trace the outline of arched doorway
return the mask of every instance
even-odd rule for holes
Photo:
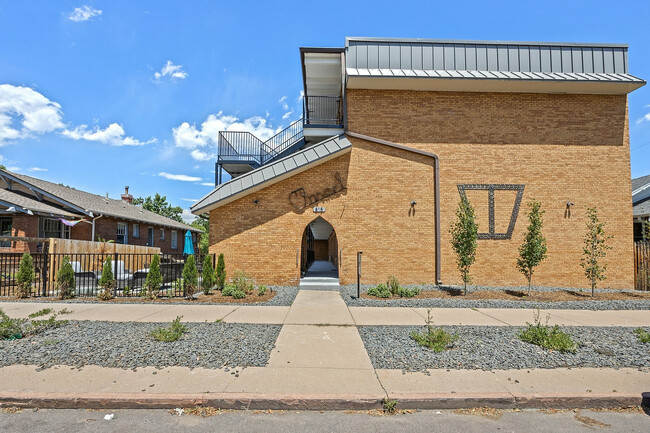
[[[338,242],[335,230],[332,225],[323,218],[319,216],[307,225],[303,233],[301,247],[301,277],[338,278]]]

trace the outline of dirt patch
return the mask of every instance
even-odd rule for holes
[[[411,298],[401,298],[397,295],[390,298],[380,298],[363,293],[361,294],[361,298],[382,300],[399,299],[423,299],[430,298],[453,299],[476,300],[497,300],[520,301],[553,302],[578,301],[594,301],[629,300],[650,300],[650,292],[597,292],[593,298],[591,292],[587,290],[581,292],[573,290],[532,291],[530,297],[525,290],[483,290],[469,291],[467,295],[463,295],[462,290],[449,288],[439,290],[426,290]]]
[[[497,420],[502,417],[503,412],[498,409],[487,407],[477,407],[479,408],[457,409],[452,412],[456,414],[466,415],[470,415],[481,416],[490,419]]]
[[[185,303],[189,304],[214,303],[224,303],[243,304],[262,303],[270,301],[278,292],[270,289],[263,295],[259,295],[254,291],[242,299],[238,299],[228,296],[222,296],[220,291],[215,291],[208,295],[200,294],[193,300],[175,297],[176,298],[159,298],[155,300],[142,299],[137,296],[127,297],[120,297],[105,301],[100,301],[103,303],[123,303],[162,304],[174,304]],[[0,301],[5,300],[15,301],[16,300],[22,301],[43,302],[60,302],[60,299],[55,297],[36,297],[21,299],[13,297],[0,297]],[[98,301],[98,297],[78,297],[74,300],[85,301]]]
[[[591,427],[599,427],[603,428],[605,427],[609,427],[610,425],[599,421],[595,419],[582,415],[578,412],[574,417],[576,420],[586,426]]]

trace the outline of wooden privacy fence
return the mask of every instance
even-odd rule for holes
[[[640,290],[650,290],[650,241],[644,242],[635,242],[634,247],[634,265],[635,285],[635,289]]]

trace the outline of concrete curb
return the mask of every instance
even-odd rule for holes
[[[138,393],[85,393],[81,394],[61,393],[47,393],[1,392],[0,397],[0,407],[87,409],[161,409],[184,407],[207,406],[226,409],[263,410],[366,410],[382,408],[381,401],[386,395],[330,394],[278,394],[232,393],[164,394],[143,395]],[[388,394],[389,400],[397,400],[398,409],[450,409],[480,407],[509,408],[606,408],[628,406],[638,406],[642,404],[642,396],[638,394],[611,393],[607,394],[549,394],[519,395],[506,393],[468,394],[437,393],[439,394]]]

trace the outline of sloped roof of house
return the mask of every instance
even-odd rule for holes
[[[345,135],[332,137],[315,145],[294,153],[286,157],[265,165],[222,184],[191,206],[192,213],[198,215],[206,212],[277,182],[281,180],[299,173],[309,168],[339,156],[351,150],[352,144]]]
[[[650,175],[632,179],[632,185],[633,217],[646,217],[650,216]]]
[[[19,212],[25,212],[29,211],[53,216],[64,217],[77,217],[78,215],[71,212],[52,202],[40,201],[31,196],[21,192],[4,189],[0,189],[0,206],[4,206],[8,207],[13,206],[17,208]]]
[[[0,170],[0,175],[4,174],[9,177],[33,186],[38,191],[42,191],[52,197],[51,200],[60,199],[66,208],[72,205],[83,211],[91,212],[94,216],[103,215],[112,217],[185,230],[198,232],[202,231],[189,225],[181,223],[124,201],[108,198],[44,180],[21,174]],[[76,215],[69,210],[68,215]]]
[[[632,191],[633,193],[640,188],[646,185],[650,186],[650,175],[645,176],[633,179],[632,180]]]

